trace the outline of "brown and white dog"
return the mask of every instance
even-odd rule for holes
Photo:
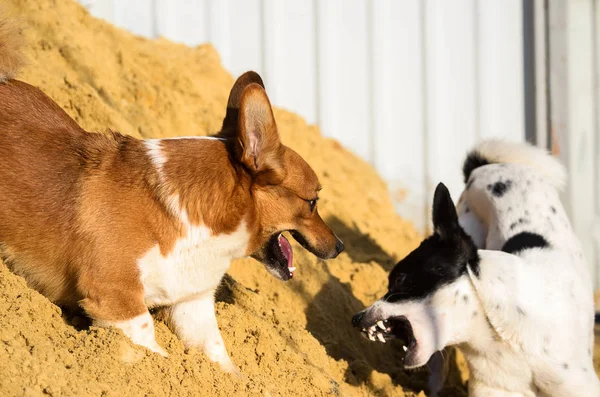
[[[24,277],[29,284],[57,304],[82,308],[96,325],[118,327],[135,343],[161,354],[167,354],[156,342],[149,308],[165,307],[167,322],[186,346],[198,347],[227,371],[237,372],[225,349],[214,312],[214,292],[234,258],[250,256],[262,262],[273,276],[284,281],[291,279],[294,273],[292,248],[281,232],[288,231],[307,249],[322,259],[335,258],[343,249],[343,245],[320,217],[316,208],[320,184],[314,171],[298,154],[281,143],[269,100],[260,77],[252,71],[242,75],[232,88],[221,133],[215,136],[141,140],[116,133],[105,134],[86,132],[53,101],[38,89],[12,78],[20,62],[16,32],[0,19],[0,249],[3,259],[14,272]]]

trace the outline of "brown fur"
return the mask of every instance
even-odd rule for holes
[[[161,178],[151,160],[143,141],[115,133],[103,134],[86,132],[55,103],[39,90],[25,83],[13,80],[0,85],[0,248],[11,268],[26,278],[29,284],[58,304],[80,305],[92,319],[111,321],[129,319],[147,311],[136,260],[158,242],[162,254],[167,256],[178,238],[185,235],[184,226],[169,210],[167,200],[170,194],[178,194],[182,208],[186,211],[192,224],[207,226],[215,235],[233,232],[244,219],[252,237],[247,254],[260,259],[260,251],[273,233],[284,230],[299,230],[318,256],[332,257],[338,254],[337,239],[319,216],[316,209],[311,211],[307,200],[316,198],[320,185],[314,172],[299,155],[280,143],[270,104],[263,88],[252,75],[244,75],[234,86],[230,103],[238,112],[224,121],[223,136],[229,134],[227,142],[212,140],[162,140],[162,151],[167,160]]]

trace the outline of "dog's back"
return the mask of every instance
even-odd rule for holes
[[[475,148],[466,159],[464,169],[466,187],[457,206],[460,223],[473,238],[480,249],[502,251],[520,258],[508,266],[518,266],[518,269],[502,269],[507,261],[499,260],[497,267],[481,277],[481,294],[492,294],[494,289],[499,292],[497,297],[488,296],[496,309],[516,303],[513,317],[508,310],[502,309],[502,315],[511,320],[504,323],[500,332],[517,335],[515,339],[531,363],[537,385],[543,388],[557,388],[556,395],[563,395],[555,384],[557,380],[566,379],[576,384],[598,385],[591,365],[593,346],[593,295],[589,272],[580,243],[573,231],[559,197],[559,191],[565,183],[565,172],[560,163],[540,149],[529,146],[497,141],[487,141]],[[498,287],[506,278],[515,276],[503,294]]]

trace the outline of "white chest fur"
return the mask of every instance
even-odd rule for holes
[[[244,256],[250,235],[243,221],[237,230],[230,234],[212,235],[209,229],[203,226],[192,226],[188,224],[186,236],[178,240],[171,251],[165,257],[161,254],[158,244],[154,246],[143,255],[137,262],[139,267],[144,288],[145,300],[146,305],[150,307],[165,305],[171,305],[182,300],[186,300],[216,287],[229,267],[231,259]]]

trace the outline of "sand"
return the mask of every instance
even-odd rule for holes
[[[297,272],[292,282],[283,283],[269,276],[262,265],[252,260],[235,261],[218,295],[217,318],[229,353],[244,375],[241,380],[226,374],[196,350],[185,351],[181,343],[161,321],[156,321],[158,341],[171,353],[166,359],[131,344],[119,331],[90,327],[86,320],[64,312],[0,265],[0,396],[213,396],[228,395],[273,396],[368,395],[401,396],[424,396],[426,370],[410,374],[402,369],[401,350],[397,343],[382,345],[366,341],[350,327],[350,317],[384,293],[388,272],[395,262],[418,244],[421,238],[411,225],[395,214],[387,187],[372,167],[332,140],[324,138],[317,127],[307,125],[301,117],[276,108],[275,115],[283,142],[299,152],[315,169],[324,187],[319,204],[322,215],[346,244],[347,250],[334,260],[323,262],[294,243]],[[218,131],[223,117],[227,96],[234,79],[221,66],[218,54],[210,44],[192,48],[162,40],[147,40],[133,36],[89,15],[80,5],[68,0],[7,0],[24,24],[28,64],[18,78],[40,87],[85,128],[102,132],[108,128],[138,137],[151,138],[184,135],[204,135]],[[464,396],[467,371],[460,355],[450,354],[451,375],[443,396]]]

